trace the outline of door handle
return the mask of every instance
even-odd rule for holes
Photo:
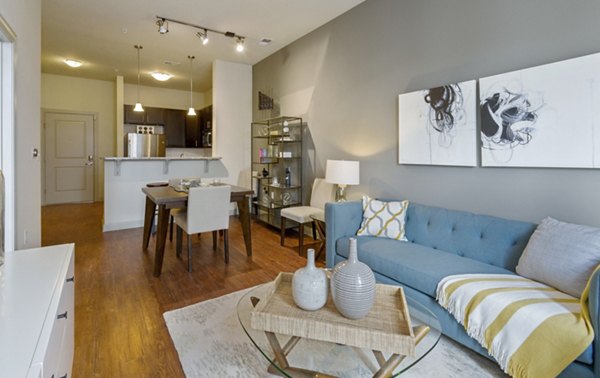
[[[89,162],[86,162],[85,165],[88,166],[93,166],[94,162],[93,164],[93,161]]]

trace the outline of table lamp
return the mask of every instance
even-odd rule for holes
[[[345,190],[347,185],[359,185],[359,161],[333,160],[327,160],[325,181],[328,183],[336,184],[336,196],[335,198],[336,202],[341,202],[346,201],[346,197]]]

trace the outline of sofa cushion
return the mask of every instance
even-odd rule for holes
[[[370,266],[372,270],[435,298],[437,284],[443,277],[454,274],[479,273],[514,274],[514,272],[495,266],[440,250],[412,243],[400,242],[391,239],[379,238],[368,236],[357,236],[358,259]],[[348,259],[349,243],[349,236],[337,240],[337,253]]]
[[[393,239],[397,240],[406,241],[405,232],[405,222],[406,212],[409,202],[407,201],[391,201],[387,202],[375,199],[368,196],[363,196],[362,200],[363,214],[363,219],[357,235],[373,236]]]
[[[406,234],[408,241],[424,246],[442,249],[448,252],[514,271],[520,256],[536,226],[535,224],[489,216],[410,203],[406,218]]]
[[[579,298],[594,270],[600,263],[600,229],[592,227],[561,222],[549,217],[543,220],[530,239],[515,270],[521,275],[546,284],[571,295]]]

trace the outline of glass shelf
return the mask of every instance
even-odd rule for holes
[[[303,141],[303,120],[299,117],[280,116],[276,118],[253,122],[251,126],[252,144],[251,148],[252,174],[254,188],[257,194],[253,201],[253,210],[257,219],[276,227],[280,228],[280,209],[287,207],[302,205],[303,181],[302,169]],[[291,172],[291,182],[295,185],[284,186],[285,173],[288,168]],[[266,169],[269,174],[266,178],[260,173]],[[278,184],[273,185],[273,180],[278,180]]]

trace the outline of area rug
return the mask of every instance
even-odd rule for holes
[[[184,371],[187,377],[275,377],[267,373],[268,362],[252,344],[239,323],[236,312],[236,306],[238,301],[248,289],[164,313],[164,317]],[[495,363],[465,348],[443,336],[437,346],[421,361],[401,376],[405,377],[506,377]],[[367,368],[363,368],[364,371],[353,369],[344,373],[333,370],[328,373],[344,377],[368,376]],[[293,354],[302,355],[298,350],[303,348],[302,340],[290,356],[290,361],[293,365]],[[317,351],[311,349],[310,355],[333,359],[337,357],[324,356]]]

